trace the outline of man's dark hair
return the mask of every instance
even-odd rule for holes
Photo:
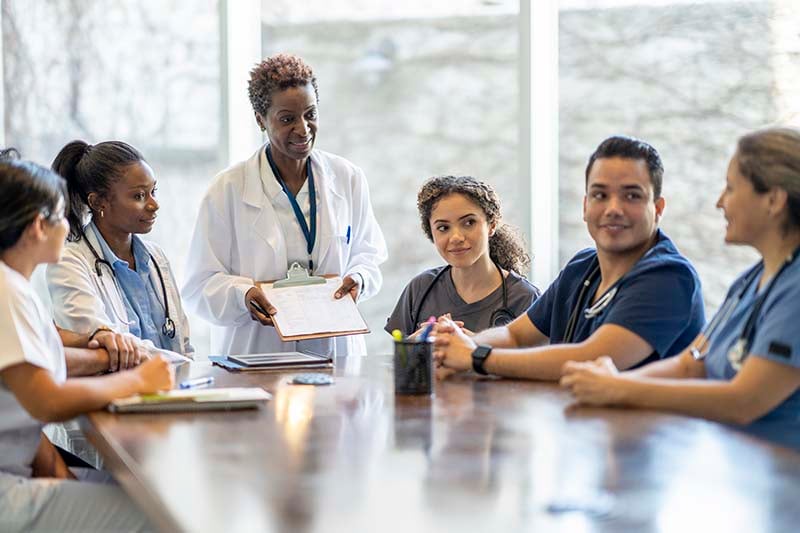
[[[654,200],[660,198],[661,194],[664,169],[659,153],[653,146],[642,140],[631,137],[618,135],[610,137],[601,142],[589,159],[585,173],[585,185],[588,186],[588,179],[592,166],[597,159],[616,157],[628,159],[646,161],[654,193]]]

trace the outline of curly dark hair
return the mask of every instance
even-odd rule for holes
[[[319,101],[317,81],[312,69],[299,57],[288,54],[276,54],[265,59],[254,67],[251,71],[248,86],[248,95],[254,111],[264,117],[272,102],[272,96],[275,91],[280,91],[292,87],[304,86],[309,83],[313,86],[317,102]]]
[[[525,242],[517,229],[502,222],[500,201],[493,187],[471,176],[438,176],[431,178],[424,183],[418,194],[417,205],[423,231],[433,243],[433,238],[430,218],[433,210],[441,199],[452,194],[461,194],[469,198],[483,210],[489,224],[496,224],[494,235],[489,238],[489,257],[502,268],[525,276],[530,267],[531,259],[526,250]]]

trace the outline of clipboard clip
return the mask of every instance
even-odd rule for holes
[[[280,288],[302,286],[322,284],[327,283],[324,277],[309,275],[308,271],[297,262],[293,262],[288,271],[286,279],[275,281],[272,285],[273,288]]]

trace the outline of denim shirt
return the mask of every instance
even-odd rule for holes
[[[111,265],[122,293],[121,295],[127,310],[130,333],[144,340],[150,340],[157,348],[175,350],[174,340],[163,334],[161,329],[166,317],[164,307],[160,299],[164,288],[156,285],[150,275],[151,262],[151,256],[141,239],[136,235],[132,235],[132,247],[136,269],[132,270],[127,262],[117,257],[108,245],[94,224],[90,224],[96,235],[101,247],[100,253]]]

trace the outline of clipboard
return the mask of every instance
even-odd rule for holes
[[[278,312],[272,318],[275,329],[282,341],[286,342],[370,333],[370,331],[354,300],[348,296],[337,300],[333,298],[334,291],[341,285],[342,279],[336,276],[310,276],[304,267],[294,262],[288,271],[286,279],[272,282],[257,282]]]

